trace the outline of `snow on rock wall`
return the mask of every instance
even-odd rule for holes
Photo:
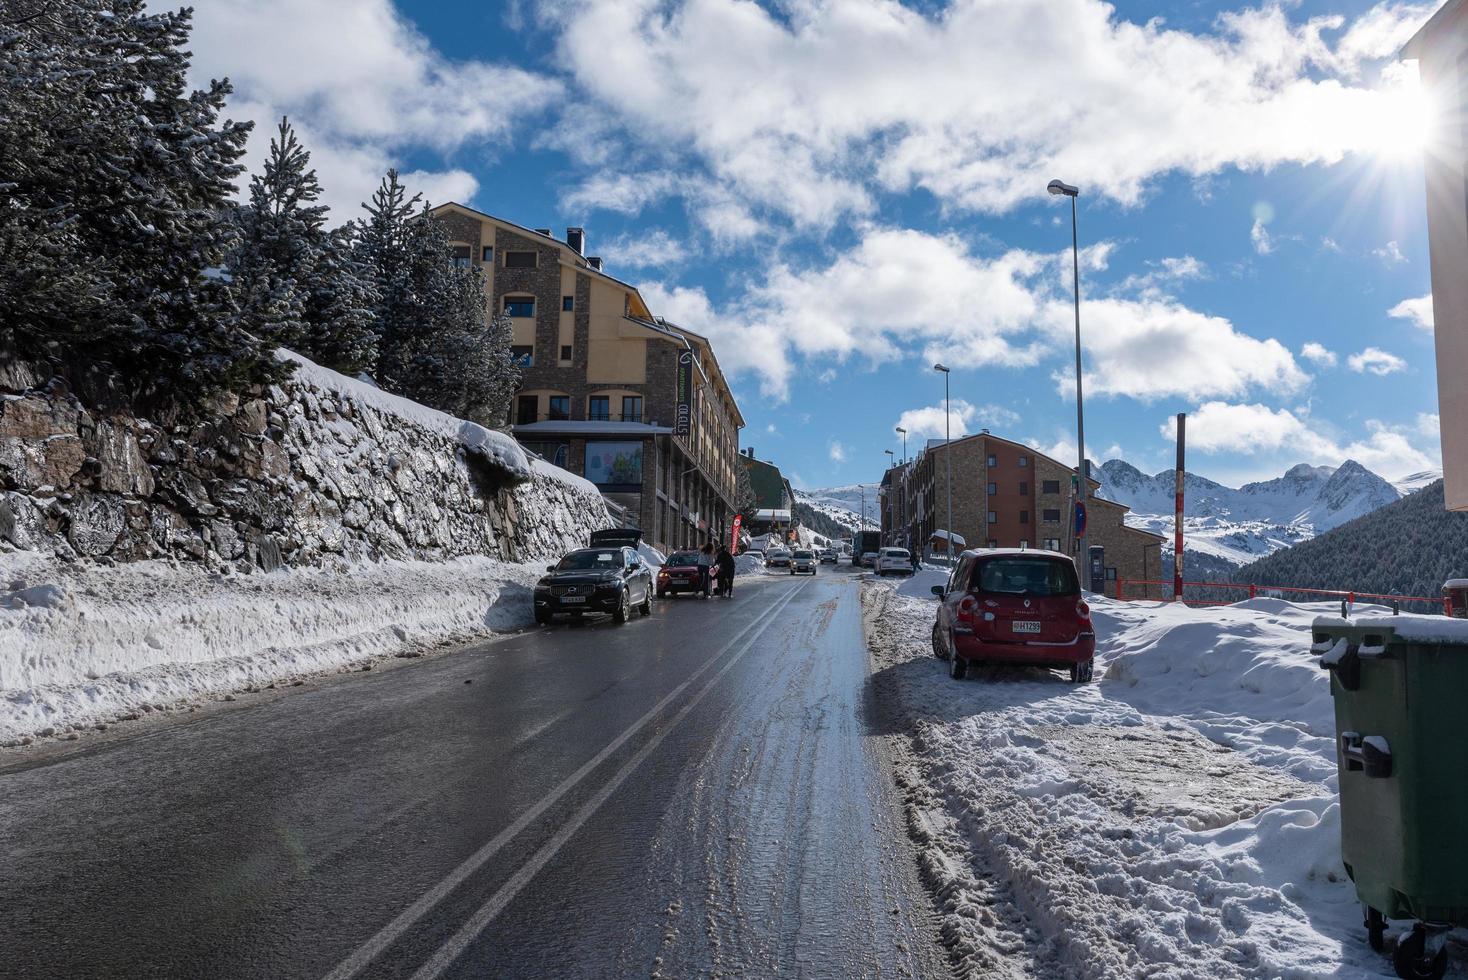
[[[439,561],[473,554],[520,562],[557,555],[611,522],[602,498],[591,483],[526,456],[510,438],[377,390],[283,352],[301,365],[291,381],[243,396],[219,395],[205,410],[140,418],[122,408],[89,408],[64,380],[30,369],[0,373],[0,543],[69,558],[121,561],[166,557],[246,569],[392,559]]]

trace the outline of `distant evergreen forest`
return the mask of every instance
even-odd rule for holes
[[[1443,482],[1439,480],[1404,498],[1311,539],[1245,565],[1231,576],[1234,582],[1313,588],[1348,589],[1365,592],[1426,596],[1440,596],[1442,583],[1449,578],[1468,577],[1468,512],[1446,512]]]
[[[837,539],[850,535],[851,529],[806,503],[796,501],[793,506],[793,516],[800,525],[809,528],[815,532],[828,538]]]

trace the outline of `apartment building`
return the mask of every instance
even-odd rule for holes
[[[568,228],[562,241],[545,229],[530,229],[452,202],[429,212],[446,227],[459,263],[480,265],[485,275],[489,311],[511,317],[514,351],[523,368],[522,382],[511,409],[512,434],[528,449],[599,486],[604,496],[642,529],[646,541],[665,551],[726,538],[731,531],[740,430],[745,423],[707,338],[655,316],[635,287],[606,273],[598,257],[585,255],[586,236],[580,228]]]
[[[1027,446],[985,432],[951,441],[929,440],[916,459],[888,470],[883,476],[881,517],[884,541],[925,548],[935,531],[948,529],[948,466],[952,467],[952,531],[964,539],[968,547],[1035,547],[1075,554],[1076,545],[1071,533],[1074,496],[1072,485],[1075,470]],[[1094,498],[1088,506],[1088,535],[1091,548],[1101,548],[1105,593],[1114,596],[1116,579],[1146,580],[1159,578],[1162,536],[1125,525],[1126,506]],[[1091,480],[1093,492],[1100,483]]]
[[[1424,167],[1439,408],[1446,507],[1450,510],[1468,511],[1468,428],[1460,423],[1468,417],[1468,195],[1464,195],[1468,182],[1468,1],[1447,0],[1401,50],[1403,59],[1417,60],[1423,93],[1434,113],[1431,136],[1425,147]]]
[[[755,500],[753,506],[744,512],[744,527],[752,535],[788,532],[796,523],[793,516],[794,493],[789,481],[774,463],[757,459],[752,448],[746,448],[740,461],[748,471]]]

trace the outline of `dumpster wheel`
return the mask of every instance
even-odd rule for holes
[[[1446,972],[1447,952],[1445,948],[1439,948],[1434,956],[1426,956],[1426,930],[1420,923],[1406,936],[1399,940],[1393,959],[1397,975],[1405,980],[1440,980]]]
[[[1385,951],[1385,940],[1386,922],[1381,912],[1376,909],[1367,907],[1365,911],[1365,920],[1364,925],[1368,932],[1368,940],[1372,949],[1379,953]]]

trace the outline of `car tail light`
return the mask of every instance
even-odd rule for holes
[[[957,615],[961,618],[972,618],[978,609],[978,601],[971,595],[966,595],[959,603],[957,607]]]
[[[1083,620],[1089,620],[1090,614],[1090,609],[1087,603],[1083,600],[1078,600],[1076,607],[1076,612],[1078,617]]]

